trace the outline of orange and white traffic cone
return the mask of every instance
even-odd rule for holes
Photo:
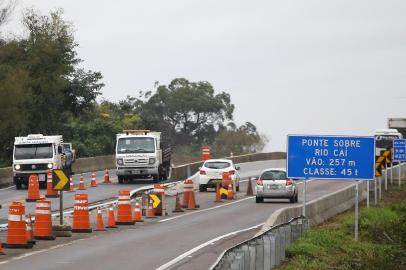
[[[70,187],[69,192],[75,192],[75,190],[72,175],[70,178]]]
[[[148,205],[146,218],[156,218],[154,209],[153,208],[153,201],[154,200],[150,199]]]
[[[79,185],[78,191],[79,190],[84,190],[86,189],[86,185],[85,187],[83,175],[82,173],[80,176]]]
[[[108,169],[105,170],[104,179],[104,183],[111,183],[110,180],[109,173]]]
[[[97,183],[95,174],[93,171],[91,178],[91,187],[97,187]]]
[[[29,176],[28,196],[26,199],[27,202],[34,202],[40,199],[39,184],[38,174],[33,174]]]
[[[40,240],[55,240],[55,235],[53,235],[52,226],[51,205],[51,201],[44,199],[40,199],[42,200],[37,201],[36,206],[35,218],[34,235],[35,239]]]
[[[114,209],[112,206],[109,208],[108,215],[108,219],[106,228],[118,228],[115,222],[115,218]]]
[[[142,220],[142,215],[140,205],[137,201],[135,204],[134,213],[134,221],[137,222],[144,222],[143,218]]]
[[[217,203],[221,203],[223,202],[222,199],[220,191],[220,183],[218,182],[216,183],[216,187],[215,196],[216,194],[215,201],[213,202]]]
[[[190,210],[196,210],[198,209],[196,203],[195,198],[195,194],[193,190],[192,190],[189,196],[188,207],[185,209]]]
[[[103,217],[102,212],[100,208],[97,211],[97,223],[95,231],[106,231],[105,226],[104,228]]]
[[[182,207],[185,208],[189,207],[188,206],[189,198],[192,191],[193,193],[193,181],[190,179],[188,179],[184,181],[183,201]]]
[[[27,243],[30,243],[34,245],[36,244],[36,242],[34,238],[32,222],[31,217],[31,215],[28,215],[28,218],[26,220],[26,231]]]
[[[88,194],[75,194],[75,199],[73,217],[72,228],[72,232],[77,233],[91,233],[92,229],[90,223],[90,218],[88,206]]]
[[[227,196],[227,200],[234,200],[234,193],[232,184],[231,183],[228,185]]]
[[[47,192],[45,196],[45,197],[50,198],[58,198],[59,196],[58,191],[57,191],[53,189],[52,176],[52,170],[48,170],[47,177]]]
[[[119,225],[134,225],[134,221],[133,221],[131,205],[130,196],[130,191],[128,190],[120,190],[119,193],[118,203],[117,216],[117,220],[116,224]]]
[[[20,202],[12,202],[9,207],[8,225],[7,236],[7,243],[3,243],[3,247],[8,248],[32,248],[33,244],[27,242],[26,230],[27,230],[26,226],[25,217],[25,206]]]

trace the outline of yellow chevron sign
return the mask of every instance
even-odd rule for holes
[[[228,190],[222,187],[221,187],[219,191],[220,191],[220,195],[228,195]]]
[[[56,170],[53,170],[53,178],[52,176],[53,188],[55,190],[69,190],[70,186],[70,181],[67,173],[62,170],[58,169],[54,169]]]
[[[150,197],[153,201],[153,207],[154,209],[158,207],[161,203],[161,199],[155,194],[151,194],[149,195]]]
[[[386,162],[387,164],[391,163],[392,157],[392,155],[391,151],[393,150],[387,150],[383,152],[382,156],[385,158],[386,158]]]

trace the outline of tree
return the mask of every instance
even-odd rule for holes
[[[170,136],[173,143],[177,144],[181,143],[186,144],[190,143],[201,144],[208,138],[209,141],[214,139],[216,131],[223,121],[232,120],[234,108],[229,94],[222,92],[218,94],[214,94],[214,87],[208,82],[190,82],[183,78],[173,79],[169,86],[161,85],[157,88],[157,92],[150,97],[143,105],[140,113],[145,125],[154,129],[162,130],[166,132],[167,136]]]
[[[237,129],[234,123],[227,125],[230,127],[223,127],[218,134],[215,140],[213,147],[213,151],[215,155],[221,157],[228,156],[232,153],[235,155],[237,155],[262,151],[267,142],[267,138],[264,136],[259,134],[256,127],[251,122],[247,122],[238,128]]]
[[[0,0],[0,27],[5,24],[17,5],[17,1],[13,0]]]

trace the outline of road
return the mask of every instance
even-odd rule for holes
[[[238,200],[218,205],[213,204],[214,192],[198,193],[197,200],[205,209],[194,211],[189,211],[180,215],[166,217],[113,231],[98,233],[62,243],[60,247],[56,246],[34,250],[22,255],[0,260],[0,269],[79,269],[83,268],[112,269],[156,269],[188,251],[210,240],[230,232],[245,229],[263,223],[275,210],[292,205],[285,200],[269,201],[262,204],[256,204],[253,197],[245,197],[242,191],[238,196]],[[210,252],[210,248],[202,250],[174,264],[169,268],[192,269],[206,269],[212,264],[219,254]],[[308,185],[308,201],[309,201],[352,184],[352,181],[333,181],[311,181]],[[241,173],[242,177],[258,175],[261,170],[268,167],[284,167],[284,161],[269,161],[241,164]],[[246,182],[243,183],[242,190],[246,189]],[[299,202],[303,199],[300,191]],[[301,191],[303,185],[298,185]]]

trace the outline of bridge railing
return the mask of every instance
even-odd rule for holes
[[[290,220],[289,222],[276,225],[259,235],[253,238],[239,244],[225,251],[218,259],[210,269],[215,270],[237,269],[242,270],[255,269],[259,270],[270,269],[280,264],[285,258],[285,254],[286,248],[302,236],[305,232],[309,230],[309,222],[307,218],[302,216],[300,216]]]

